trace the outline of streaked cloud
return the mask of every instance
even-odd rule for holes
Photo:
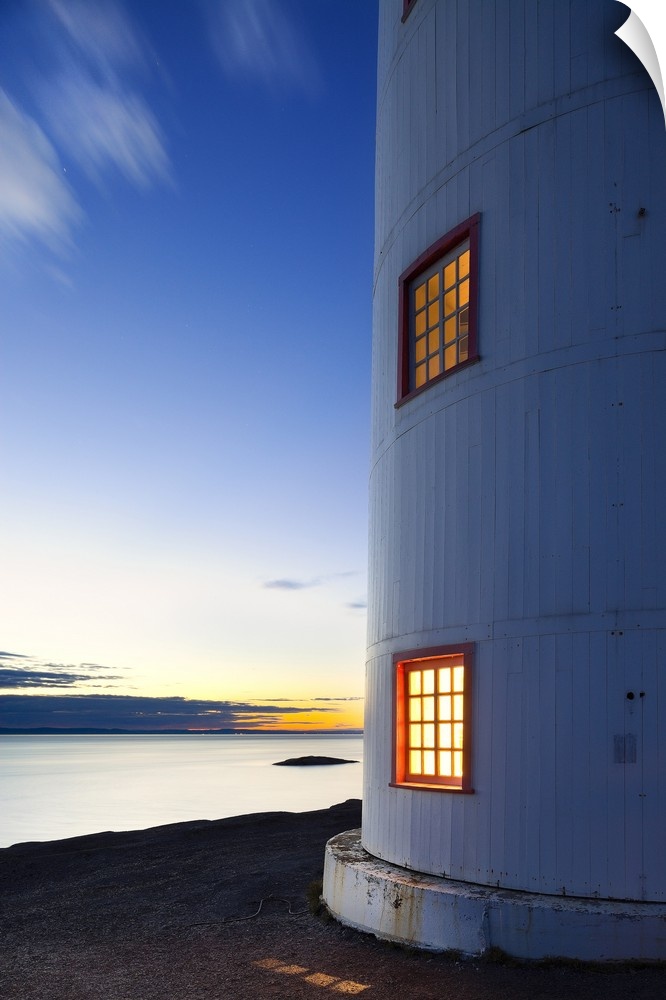
[[[135,30],[121,6],[109,0],[98,0],[94,4],[87,0],[48,0],[49,9],[65,31],[72,44],[77,47],[81,54],[106,75],[113,77],[119,68],[140,65],[142,58],[142,48]]]
[[[62,248],[71,242],[72,230],[81,222],[83,214],[70,187],[64,177],[55,148],[37,123],[14,103],[4,91],[0,90],[0,132],[2,139],[0,146],[0,237],[5,241],[22,241],[35,238],[55,249]]]
[[[282,578],[268,581],[264,583],[264,589],[276,589],[292,591],[305,589],[318,586],[320,582],[318,579],[308,581]]]
[[[75,687],[82,684],[109,687],[113,685],[100,685],[99,681],[112,681],[123,680],[122,674],[110,673],[108,667],[93,663],[71,664],[52,663],[22,654],[5,652],[0,652],[0,689],[11,690],[22,689]]]
[[[23,688],[37,688],[52,687],[56,688],[69,687],[91,680],[90,675],[83,673],[78,673],[65,670],[50,671],[44,670],[34,670],[6,667],[0,667],[0,688],[8,689]],[[121,675],[103,675],[94,679],[99,680],[119,680]]]
[[[323,697],[301,698],[294,698],[272,697],[265,699],[273,703],[279,703],[284,702],[293,705],[302,702],[329,702],[334,703],[352,701],[364,701],[363,696]]]
[[[311,93],[319,87],[320,73],[313,49],[299,26],[290,20],[284,5],[274,0],[243,0],[239,2],[224,0],[205,0],[204,8],[208,23],[210,42],[223,70],[232,77],[258,81],[273,87],[286,87]]]
[[[311,700],[318,702],[347,702],[364,701],[363,696],[349,696],[345,697],[316,697]]]
[[[51,662],[24,654],[5,651],[0,653],[0,690],[17,692],[0,694],[0,725],[6,728],[39,728],[116,729],[160,731],[171,729],[248,729],[279,726],[281,721],[306,729],[320,726],[321,722],[309,717],[314,713],[321,719],[321,713],[331,714],[331,727],[337,726],[334,716],[343,710],[335,703],[363,700],[358,698],[265,699],[258,703],[223,700],[193,699],[180,696],[150,696],[92,692],[97,688],[117,688],[120,681],[126,690],[126,679],[102,664],[86,662],[75,665]],[[320,702],[331,703],[325,708]]]
[[[363,599],[356,600],[358,601],[347,602],[346,607],[351,610],[366,610],[368,605],[367,604],[367,600]]]
[[[142,190],[172,178],[164,133],[139,88],[150,67],[149,50],[120,4],[109,0],[92,3],[82,0],[46,0],[30,5],[31,17],[44,46],[41,60],[25,61],[24,72],[31,86],[21,103],[5,89],[0,91],[0,239],[7,247],[37,240],[59,254],[72,245],[74,232],[84,219],[81,191],[76,186],[76,171],[66,171],[74,163],[99,184],[115,173]],[[27,109],[28,92],[35,102]],[[68,283],[61,271],[54,277]],[[51,69],[35,70],[37,65]]]
[[[129,182],[146,189],[155,180],[169,178],[169,162],[161,129],[145,102],[137,93],[125,90],[115,85],[100,85],[92,77],[77,69],[71,69],[49,86],[48,97],[44,102],[51,131],[61,148],[65,149],[93,179],[101,180],[106,170],[115,166]]]
[[[338,579],[357,575],[357,571],[352,570],[323,575],[306,580],[293,578],[279,578],[267,581],[262,585],[266,589],[278,589],[290,591],[301,590],[316,587],[327,584]]]
[[[15,694],[0,696],[0,716],[4,728],[92,728],[142,730],[252,728],[275,724],[283,716],[295,717],[312,711],[336,713],[336,709],[310,705],[302,707],[227,701],[198,700],[181,697],[156,697],[103,694],[53,695],[35,695]],[[306,728],[313,724],[311,720],[298,718],[298,724]]]
[[[162,131],[132,78],[147,67],[148,61],[138,34],[120,4],[109,1],[92,4],[84,0],[50,0],[49,5],[61,34],[53,41],[59,64],[59,70],[40,87],[40,103],[52,133],[59,146],[77,161],[88,174],[98,181],[109,168],[117,168],[130,182],[142,187],[169,177],[169,162]]]

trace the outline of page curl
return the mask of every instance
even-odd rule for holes
[[[651,77],[659,96],[666,122],[666,108],[663,79],[660,67],[659,52],[662,56],[661,64],[666,57],[666,35],[663,29],[663,9],[661,3],[656,3],[652,0],[630,0],[626,3],[622,0],[617,0],[625,6],[631,6],[630,16],[615,33],[637,56]]]

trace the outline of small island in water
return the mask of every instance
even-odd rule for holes
[[[326,756],[318,756],[310,755],[293,758],[278,762],[274,762],[274,766],[309,766],[332,765],[351,763],[358,763],[358,761]]]

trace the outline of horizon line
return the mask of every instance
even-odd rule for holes
[[[180,735],[268,735],[272,734],[301,735],[363,735],[364,729],[355,727],[331,729],[250,728],[188,729],[184,728],[172,729],[129,729],[118,727],[70,727],[36,726],[34,727],[0,727],[0,735],[47,735],[51,734],[74,735]]]

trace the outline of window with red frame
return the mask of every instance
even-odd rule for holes
[[[470,792],[470,739],[472,647],[465,645],[454,649],[447,647],[395,658],[395,764],[394,783],[398,785],[428,786]]]
[[[404,22],[408,16],[412,8],[416,2],[416,0],[403,0],[403,12],[401,20]]]
[[[398,395],[398,403],[469,363],[478,360],[477,333],[478,214],[453,230],[426,250],[400,277]]]

